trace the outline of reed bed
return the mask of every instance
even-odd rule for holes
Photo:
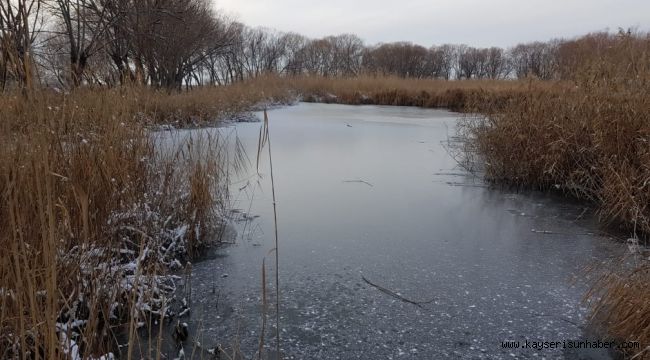
[[[352,78],[343,78],[302,77],[291,79],[291,85],[302,95],[303,101],[357,105],[377,105],[410,106],[429,108],[444,108],[456,111],[467,111],[470,105],[481,99],[488,98],[495,102],[503,102],[512,97],[526,92],[533,88],[549,88],[561,86],[562,82],[539,81],[534,79],[522,80],[474,80],[452,81],[429,79],[413,79],[396,77],[360,76]]]
[[[217,135],[206,135],[185,139],[171,147],[165,145],[163,133],[151,133],[160,124],[176,126],[200,126],[235,116],[261,102],[289,101],[291,95],[270,81],[252,87],[247,83],[222,89],[201,89],[188,93],[168,94],[147,89],[127,88],[110,90],[82,89],[69,94],[45,91],[29,97],[7,95],[0,98],[0,227],[0,336],[0,359],[109,359],[122,353],[128,358],[136,357],[132,350],[137,332],[151,317],[160,319],[170,314],[169,297],[173,296],[175,285],[167,271],[177,268],[199,249],[215,239],[227,204],[228,173],[225,165],[233,156],[227,153],[225,140]],[[129,334],[125,343],[118,343],[117,333]]]
[[[596,202],[600,205],[600,218],[607,223],[620,225],[629,230],[636,229],[644,233],[650,232],[650,194],[646,188],[650,173],[647,163],[650,158],[650,149],[648,145],[650,126],[649,118],[650,102],[645,93],[631,92],[627,94],[613,93],[605,89],[590,89],[553,92],[536,90],[524,95],[511,98],[506,106],[496,110],[479,105],[484,116],[466,119],[464,123],[466,134],[475,141],[476,149],[486,160],[486,177],[493,181],[510,183],[544,189],[557,189],[576,197]]]
[[[576,47],[590,50],[575,66],[571,86],[533,87],[504,101],[487,97],[468,104],[468,111],[482,115],[466,117],[461,123],[460,133],[467,140],[468,152],[480,157],[487,180],[544,190],[562,191],[567,195],[597,203],[600,218],[604,224],[632,234],[629,240],[630,249],[643,253],[650,231],[650,97],[650,38],[628,34],[600,38],[587,38],[577,41]],[[610,336],[618,340],[639,341],[644,348],[650,346],[650,294],[648,290],[650,282],[649,259],[647,254],[634,263],[625,262],[607,270],[588,297],[594,305],[594,319],[603,322]],[[650,358],[650,352],[643,352],[636,358]]]
[[[643,259],[641,253],[635,253],[625,258],[624,262],[631,262],[634,266],[624,263],[615,271],[601,269],[601,275],[595,285],[587,295],[587,298],[596,300],[593,304],[592,318],[596,326],[604,325],[609,336],[613,339],[639,343],[641,348],[632,348],[620,349],[626,358],[643,359],[650,359],[650,333],[648,329],[650,325],[650,289],[647,284],[650,277],[650,263],[647,259]]]

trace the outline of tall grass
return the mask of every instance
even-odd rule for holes
[[[640,342],[641,348],[634,349],[622,349],[627,357],[637,359],[650,359],[650,335],[648,330],[650,323],[650,291],[648,285],[650,278],[650,261],[638,258],[640,254],[634,254],[624,260],[636,263],[631,267],[623,264],[616,270],[612,271],[608,269],[604,271],[594,286],[586,296],[596,300],[593,304],[593,319],[597,325],[604,324],[609,336],[613,339]]]
[[[598,205],[600,218],[604,223],[624,229],[633,234],[631,241],[647,238],[650,233],[650,75],[650,39],[646,36],[621,34],[614,36],[588,37],[577,41],[576,48],[591,49],[584,57],[576,57],[572,85],[547,88],[532,87],[527,91],[511,96],[505,103],[488,97],[469,104],[469,110],[482,115],[465,118],[461,125],[461,132],[469,141],[470,147],[484,160],[486,176],[489,180],[542,189],[559,190],[575,197],[592,201]],[[650,346],[650,324],[649,299],[650,269],[646,258],[631,269],[627,263],[611,270],[597,285],[590,297],[595,302],[594,317],[604,322],[610,336],[621,339],[641,342],[642,346]]]
[[[202,89],[192,93],[166,94],[144,89],[80,90],[70,94],[42,92],[27,100],[21,96],[4,96],[0,100],[0,249],[0,358],[30,358],[37,359],[90,358],[120,351],[120,345],[127,345],[131,356],[136,328],[142,325],[147,316],[163,316],[165,297],[174,287],[164,275],[168,269],[179,266],[179,261],[211,239],[210,232],[219,226],[218,215],[225,203],[227,180],[222,141],[215,136],[188,140],[174,151],[161,151],[159,139],[151,133],[151,124],[173,123],[183,126],[211,123],[245,110],[262,100],[288,99],[290,95],[282,88],[242,85],[221,89]],[[115,333],[121,331],[130,334],[129,344],[117,344]]]
[[[545,82],[532,79],[515,81],[503,80],[475,80],[453,81],[426,79],[414,79],[394,77],[361,76],[347,79],[335,78],[309,77],[300,77],[291,79],[291,86],[297,90],[303,97],[303,101],[360,105],[377,105],[414,106],[428,108],[445,108],[457,111],[466,111],[470,105],[480,99],[489,98],[496,102],[503,102],[512,97],[527,92],[532,87],[542,89],[563,86],[560,82]]]

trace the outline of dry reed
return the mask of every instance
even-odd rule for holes
[[[592,49],[581,57],[576,57],[572,86],[534,87],[510,97],[504,102],[490,96],[474,100],[469,106],[468,110],[482,115],[466,117],[460,124],[461,133],[468,141],[470,150],[484,160],[486,177],[492,181],[547,190],[558,190],[574,197],[591,201],[599,205],[599,214],[603,223],[624,229],[643,239],[650,234],[650,100],[647,95],[650,90],[650,38],[631,34],[593,37],[576,41],[576,49]],[[632,267],[629,263],[608,270],[589,295],[594,304],[594,318],[603,322],[609,335],[619,340],[639,341],[643,347],[650,346],[650,294],[648,290],[650,275],[647,257]],[[636,358],[650,358],[650,353],[645,353]]]
[[[219,226],[218,217],[227,200],[227,175],[224,165],[224,145],[218,137],[191,138],[172,151],[161,151],[160,139],[151,133],[151,125],[172,123],[178,126],[205,125],[235,115],[262,101],[286,101],[292,96],[269,80],[263,85],[242,84],[222,89],[201,89],[191,93],[167,94],[146,89],[80,90],[67,94],[44,91],[27,100],[20,95],[0,97],[0,219],[0,247],[4,249],[0,258],[0,358],[65,359],[90,358],[120,352],[120,346],[128,345],[127,357],[131,358],[136,342],[136,329],[144,324],[146,317],[164,317],[165,298],[175,287],[164,275],[168,269],[180,266],[179,260],[207,243],[211,230]],[[117,344],[116,331],[129,333],[128,344]]]
[[[532,79],[516,81],[512,80],[474,80],[452,81],[429,79],[413,79],[393,77],[361,76],[353,78],[344,78],[300,77],[291,79],[291,86],[302,95],[304,101],[358,105],[377,105],[410,106],[429,108],[444,108],[459,111],[466,111],[468,107],[479,99],[489,98],[496,102],[503,102],[512,97],[529,91],[531,87],[538,88],[549,88],[559,86],[563,83],[537,81]]]

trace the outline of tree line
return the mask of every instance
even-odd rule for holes
[[[284,33],[269,29],[249,27],[216,11],[211,0],[0,0],[0,90],[16,87],[31,89],[37,84],[53,86],[74,87],[86,84],[108,86],[131,83],[178,90],[184,86],[224,85],[269,73],[285,75],[315,75],[329,77],[352,77],[360,75],[387,75],[412,78],[461,79],[510,79],[532,77],[547,80],[572,78],[578,65],[607,47],[608,43],[624,36],[648,44],[648,35],[627,32],[591,34],[579,39],[520,44],[508,49],[496,47],[484,48],[450,44],[426,47],[408,42],[402,42],[367,45],[357,35],[347,34],[311,39],[296,33]]]

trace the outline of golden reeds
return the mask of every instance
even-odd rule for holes
[[[304,101],[358,105],[378,105],[411,106],[430,108],[445,108],[457,111],[467,111],[470,105],[475,103],[477,99],[483,99],[487,97],[495,102],[499,101],[503,102],[512,97],[528,91],[531,87],[540,88],[548,88],[561,86],[561,82],[545,82],[533,80],[475,80],[453,81],[430,79],[413,79],[394,77],[361,76],[353,78],[298,77],[290,80],[290,84],[302,95]]]
[[[605,223],[618,226],[644,239],[650,234],[650,99],[650,40],[646,37],[637,37],[631,34],[620,34],[616,36],[587,37],[576,41],[576,48],[593,48],[583,56],[575,59],[573,82],[571,86],[533,87],[508,98],[506,102],[495,102],[489,97],[475,100],[470,109],[482,115],[467,117],[461,123],[461,132],[485,163],[486,176],[489,180],[542,189],[560,190],[572,196],[594,202],[599,206],[600,219]],[[650,346],[650,305],[648,258],[633,266],[624,263],[618,267],[606,270],[607,274],[596,285],[589,297],[595,305],[594,312],[596,318],[604,323],[609,335],[619,340],[639,341],[642,347]],[[649,357],[650,353],[645,353],[636,358]]]
[[[0,97],[0,249],[0,358],[19,358],[50,359],[98,356],[119,350],[113,332],[120,331],[130,334],[129,353],[135,344],[135,330],[147,315],[163,316],[165,293],[173,287],[162,276],[169,267],[177,266],[176,259],[204,245],[212,228],[219,225],[217,215],[226,202],[227,171],[224,167],[224,144],[213,135],[192,138],[171,151],[161,151],[157,137],[151,135],[151,125],[171,123],[180,126],[208,124],[248,109],[261,100],[289,100],[289,93],[267,80],[268,87],[243,84],[221,89],[203,89],[189,93],[167,94],[146,89],[78,90],[70,94],[43,92],[28,100],[21,96]]]

